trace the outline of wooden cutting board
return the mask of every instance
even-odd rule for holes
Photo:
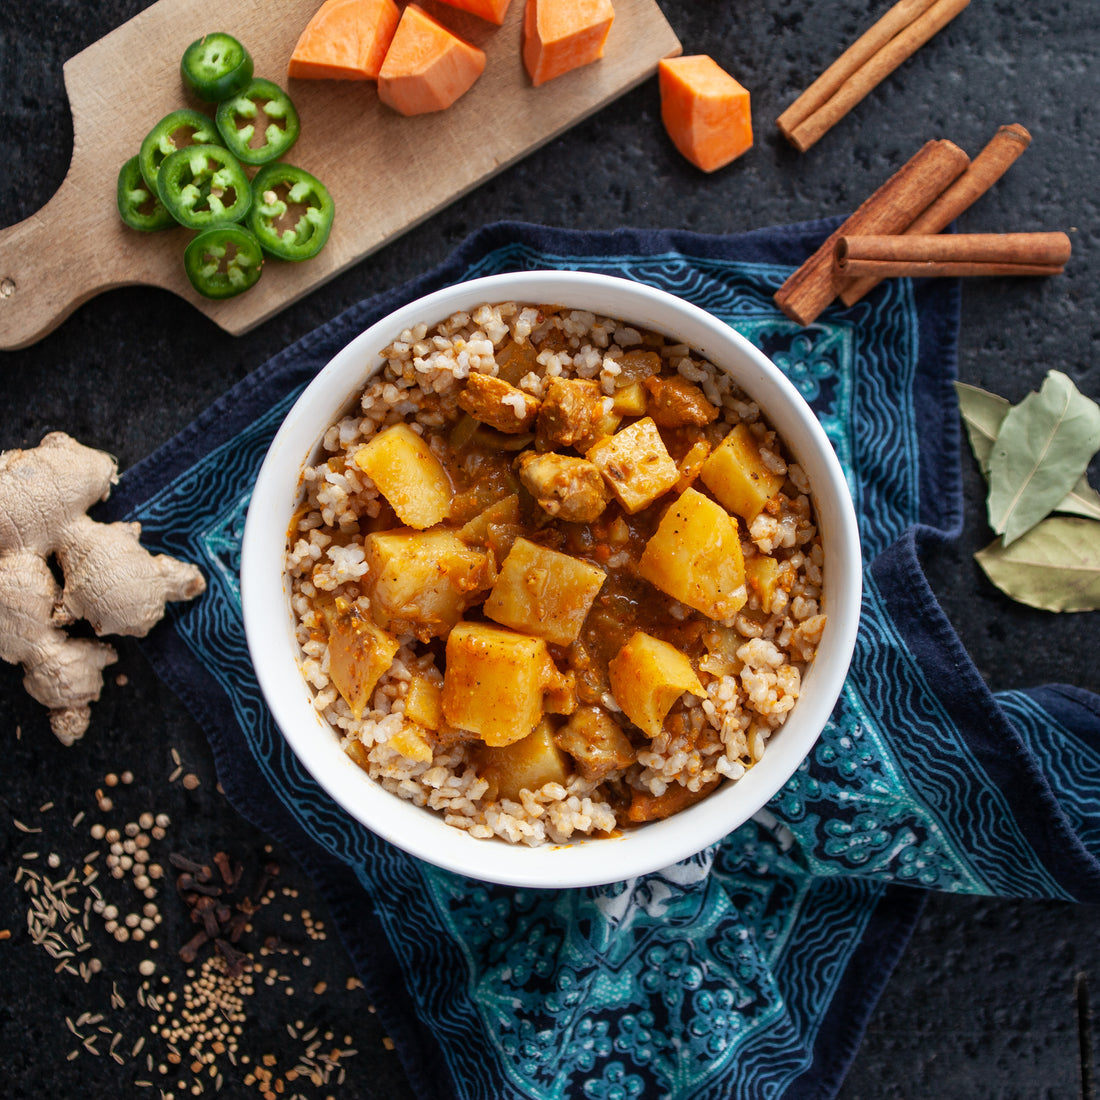
[[[421,0],[426,10],[487,53],[487,69],[472,89],[447,111],[405,119],[380,103],[373,83],[287,80],[285,67],[298,37],[321,0],[160,0],[67,62],[63,70],[73,118],[74,148],[70,169],[57,193],[37,214],[0,232],[0,349],[25,347],[48,333],[85,300],[109,288],[137,284],[159,286],[183,296],[230,334],[244,333],[650,76],[662,57],[680,54],[680,44],[654,0],[615,0],[615,18],[602,59],[534,89],[520,59],[524,0],[513,0],[503,26],[499,27],[433,0]],[[328,185],[337,210],[332,236],[321,255],[298,265],[268,261],[261,282],[244,295],[224,302],[207,301],[193,292],[182,269],[182,253],[192,234],[181,228],[146,235],[123,226],[116,212],[115,190],[119,167],[137,151],[146,132],[167,112],[183,106],[201,106],[188,97],[179,77],[178,61],[189,42],[215,29],[233,34],[254,54],[256,72],[288,89],[301,115],[301,137],[285,159],[310,171]],[[614,134],[608,134],[608,153],[614,153]]]

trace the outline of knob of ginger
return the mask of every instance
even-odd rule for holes
[[[85,515],[91,504],[106,498],[117,479],[117,465],[111,455],[82,445],[63,432],[46,435],[37,448],[0,453],[0,659],[23,666],[25,690],[49,710],[52,730],[65,745],[83,736],[90,721],[90,703],[98,699],[103,686],[102,669],[118,659],[114,648],[105,642],[69,636],[63,628],[81,618],[98,634],[144,636],[163,616],[166,602],[195,598],[206,588],[199,568],[166,555],[151,555],[139,542],[140,526],[132,523],[102,524]],[[65,580],[60,587],[48,563],[55,558]]]

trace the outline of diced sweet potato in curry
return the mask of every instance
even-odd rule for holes
[[[652,419],[645,417],[597,443],[587,451],[586,457],[599,468],[609,487],[625,510],[633,514],[652,503],[674,486],[680,475]]]
[[[363,542],[368,570],[363,583],[370,597],[372,615],[379,625],[397,634],[413,633],[422,641],[443,636],[492,583],[492,572],[488,554],[467,545],[455,531],[443,528],[420,532],[404,528],[369,534]]]
[[[621,416],[643,416],[647,410],[647,393],[641,381],[632,381],[615,390],[612,396],[612,412]]]
[[[666,510],[655,532],[648,541],[639,561],[639,573],[666,594],[713,619],[724,620],[733,617],[747,601],[745,574],[738,523],[720,505],[690,487]]]
[[[699,476],[703,465],[710,453],[710,446],[704,439],[695,441],[678,463],[679,476],[674,490],[681,493],[692,486]]]
[[[602,474],[595,464],[583,458],[551,452],[539,453],[530,451],[523,454],[516,465],[522,484],[547,514],[567,522],[588,523],[595,521],[604,510],[610,499]]]
[[[746,582],[750,591],[758,597],[761,610],[767,613],[771,611],[772,602],[779,582],[779,563],[771,555],[758,554],[746,560],[745,565]]]
[[[706,694],[688,658],[669,643],[638,630],[609,663],[608,669],[613,694],[627,717],[650,737],[655,737],[662,732],[665,719],[672,707],[686,691],[702,697]]]
[[[459,406],[475,419],[505,433],[513,434],[526,432],[532,428],[539,413],[540,403],[538,399],[502,379],[478,373],[471,373],[463,390],[458,399]]]
[[[595,565],[556,550],[541,546],[524,538],[517,538],[484,605],[484,614],[500,624],[559,645],[568,645],[577,638],[593,601],[606,579],[605,573]]]
[[[453,487],[444,467],[423,438],[405,424],[397,424],[381,432],[356,453],[354,460],[359,469],[368,475],[404,525],[420,530],[434,526],[447,517],[453,494]]]
[[[442,707],[442,684],[421,673],[413,673],[409,679],[405,699],[405,715],[409,720],[430,731],[439,731],[445,724]]]
[[[403,756],[416,762],[429,763],[433,758],[433,751],[431,743],[425,733],[414,725],[406,724],[389,738],[388,745]]]
[[[555,743],[572,757],[581,776],[591,782],[598,782],[629,767],[637,759],[634,747],[622,729],[606,711],[596,706],[580,706],[555,733]]]
[[[544,717],[529,734],[512,743],[497,747],[478,745],[471,754],[474,768],[480,778],[490,784],[484,797],[492,801],[503,799],[518,801],[522,790],[536,791],[547,783],[555,782],[566,785],[570,774],[570,761],[555,742],[553,726],[550,720]]]
[[[444,717],[450,725],[467,730],[492,746],[505,746],[528,735],[545,713],[571,713],[575,706],[575,686],[572,674],[562,674],[555,666],[543,639],[521,634],[488,623],[460,622],[448,636],[442,701]]]
[[[381,629],[356,605],[341,597],[322,606],[323,617],[328,630],[329,676],[332,683],[347,703],[355,718],[359,718],[368,706],[375,687],[382,674],[388,670],[400,646],[397,638]]]
[[[768,499],[782,488],[786,474],[773,471],[763,460],[758,442],[746,425],[740,424],[732,429],[704,463],[700,475],[701,480],[727,510],[750,522],[760,513]]]

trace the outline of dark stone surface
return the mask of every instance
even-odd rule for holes
[[[850,211],[929,138],[950,137],[974,155],[1002,123],[1018,121],[1033,131],[1034,144],[1003,181],[964,216],[959,227],[971,231],[1065,229],[1073,234],[1075,255],[1065,276],[1045,281],[971,281],[964,289],[959,369],[962,379],[1019,400],[1053,367],[1064,371],[1092,396],[1100,395],[1097,234],[1100,117],[1092,108],[1099,94],[1100,26],[1092,0],[1023,5],[1002,0],[976,2],[807,154],[799,155],[780,141],[772,121],[811,78],[886,7],[866,0],[810,5],[790,0],[734,5],[704,0],[660,0],[687,53],[710,53],[752,90],[757,148],[727,170],[704,177],[679,157],[661,131],[656,80],[651,80],[242,339],[234,339],[164,291],[116,290],[82,306],[58,330],[27,350],[1,354],[0,448],[31,446],[55,428],[116,454],[123,469],[149,453],[267,357],[347,305],[415,275],[444,257],[471,229],[504,217],[578,227],[676,227],[718,233]],[[212,760],[202,732],[150,672],[134,643],[125,641],[86,739],[68,751],[54,741],[40,708],[23,697],[18,670],[0,667],[0,744],[3,750],[0,924],[14,933],[0,948],[0,1049],[5,1055],[6,1096],[142,1094],[132,1083],[147,1076],[183,1096],[194,1080],[189,1072],[160,1076],[129,1052],[152,1018],[134,1002],[142,945],[114,945],[93,922],[105,974],[88,985],[66,975],[25,934],[28,898],[11,878],[22,863],[59,878],[97,845],[86,833],[90,821],[163,808],[174,819],[166,845],[202,852],[224,847],[255,865],[264,842],[216,793]],[[841,1096],[1071,1097],[1078,1094],[1073,984],[1078,971],[1100,975],[1095,909],[1052,902],[935,897],[877,1009]],[[8,0],[0,12],[0,225],[33,215],[59,185],[67,169],[73,133],[61,75],[62,62],[146,6],[139,0]],[[997,689],[1060,680],[1098,691],[1097,615],[1051,616],[1012,604],[986,584],[971,555],[987,541],[980,476],[965,456],[966,527],[959,542],[931,553],[927,566],[935,590],[989,685]],[[287,869],[299,896],[278,895],[270,919],[310,948],[314,966],[280,955],[289,982],[256,993],[244,1043],[253,1057],[277,1050],[283,1071],[292,1055],[285,1027],[298,1021],[355,1041],[344,1096],[408,1096],[398,1059],[383,1046],[384,1027],[344,985],[349,969],[338,943],[305,939],[299,911],[323,912],[300,873]],[[111,1034],[101,1035],[100,1056],[65,1057],[80,1045],[63,1021],[87,1010],[104,1011],[126,1066],[107,1057]],[[176,990],[184,979],[170,952],[192,929],[168,896],[157,956]],[[93,796],[107,774],[129,768],[136,783],[116,790],[117,811],[99,814]],[[225,1060],[224,1096],[253,1095],[255,1090]],[[192,792],[173,780],[176,752],[202,783]],[[115,982],[128,1008],[112,1009],[106,975]],[[329,985],[324,995],[309,992],[320,977]],[[44,832],[22,833],[11,818]],[[168,1053],[149,1038],[158,1063]]]

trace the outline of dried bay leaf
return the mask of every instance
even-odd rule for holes
[[[1011,405],[1008,400],[983,389],[955,381],[954,385],[957,394],[961,413],[971,447],[983,475],[988,476],[989,456],[1003,420]]]
[[[1052,517],[1042,521],[1006,547],[999,539],[976,554],[975,558],[992,583],[1015,600],[1038,609],[1058,612],[1100,610],[1100,523],[1077,517]]]
[[[988,478],[989,456],[1003,420],[1011,405],[1007,399],[983,389],[961,382],[954,382],[960,411],[973,453],[983,475]],[[1076,485],[1051,511],[1059,513],[1077,515],[1100,520],[1100,495],[1089,483],[1086,474],[1082,474]]]
[[[1077,484],[1100,445],[1100,406],[1080,393],[1068,377],[1057,371],[1049,371],[1039,392],[1029,394],[1022,402],[1006,410],[988,458],[989,491],[987,506],[989,524],[1008,546],[1050,513]]]

